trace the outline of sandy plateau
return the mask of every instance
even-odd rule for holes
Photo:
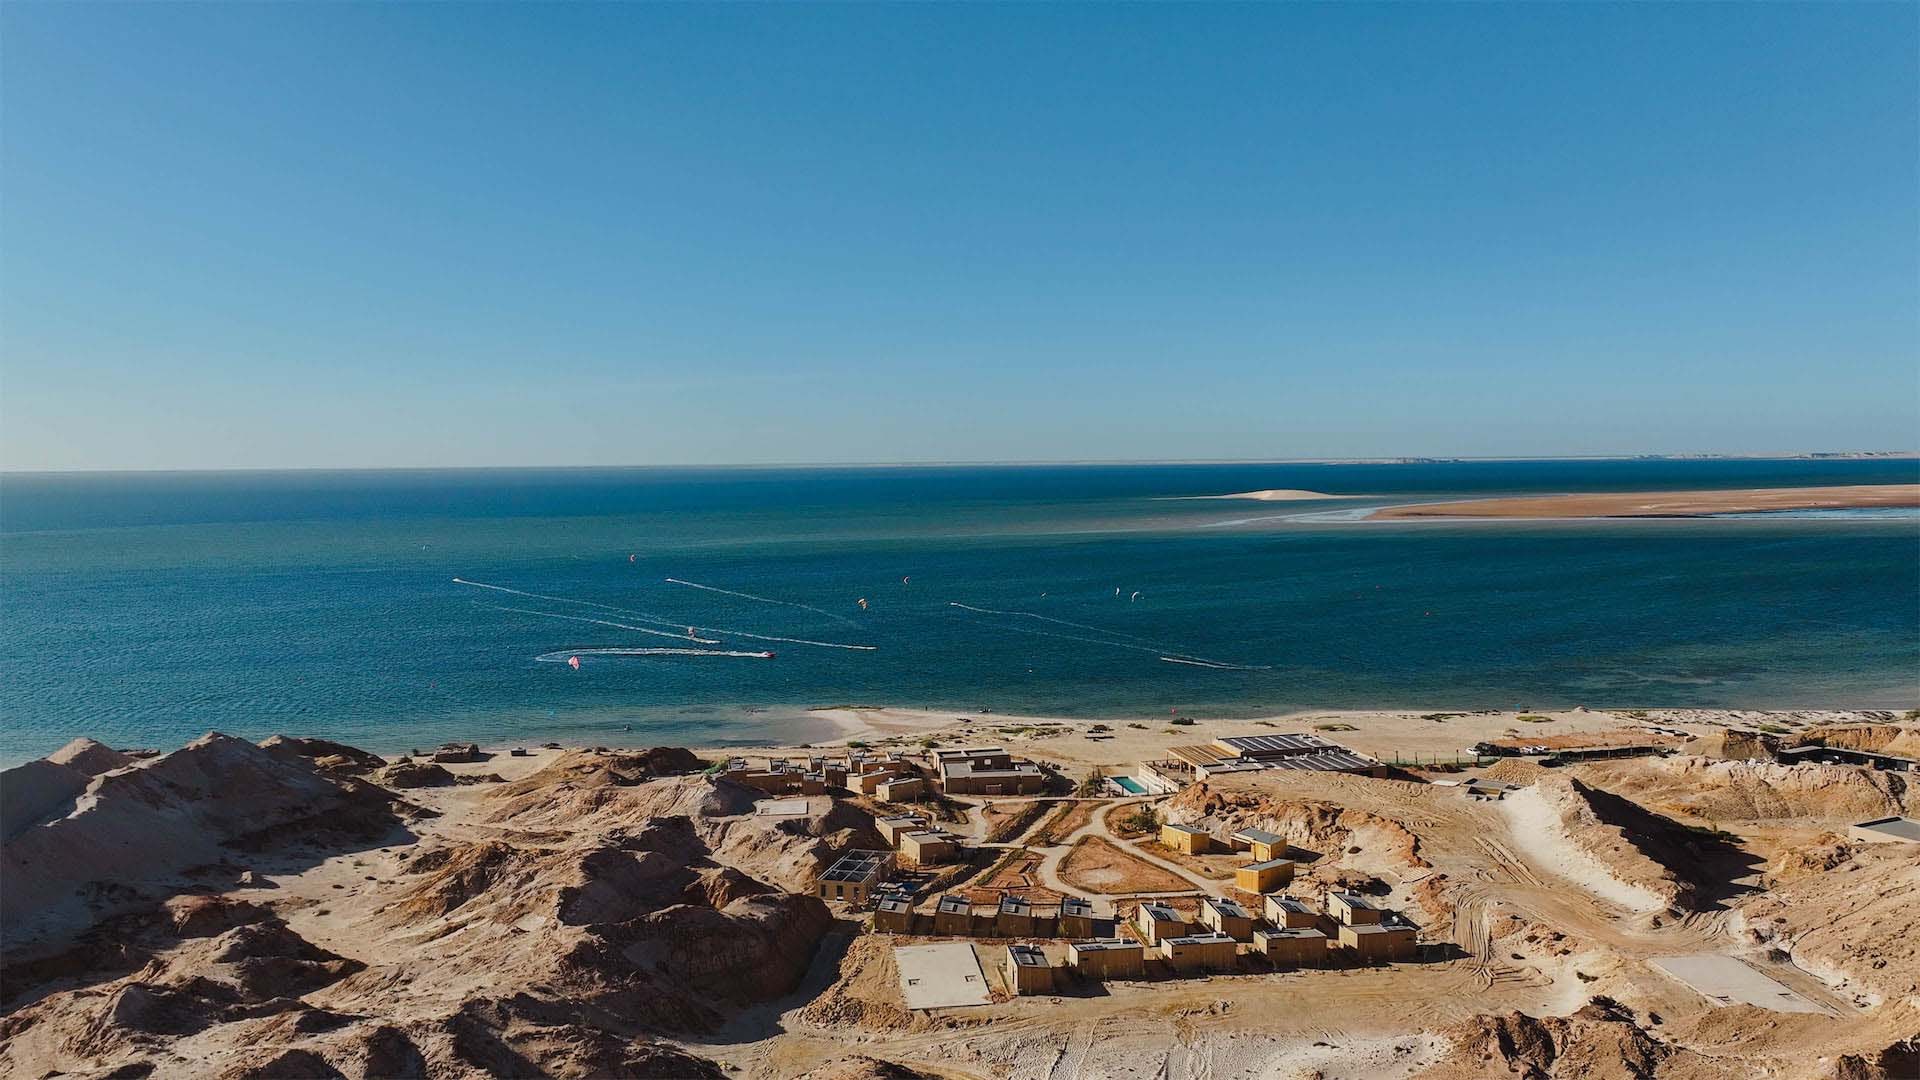
[[[1169,718],[1102,722],[850,708],[826,712],[861,746],[922,754],[930,747],[997,744],[1057,771],[1059,790],[1044,799],[963,797],[925,808],[978,848],[977,865],[943,872],[942,888],[1089,895],[1103,917],[1155,893],[1191,912],[1204,896],[1236,896],[1232,857],[1175,855],[1135,824],[1142,814],[1224,835],[1249,827],[1280,834],[1300,866],[1288,893],[1319,902],[1329,887],[1362,892],[1420,925],[1417,962],[1085,983],[1065,975],[1055,993],[1015,998],[1007,987],[1005,940],[972,939],[993,998],[989,1005],[916,1011],[906,1008],[892,946],[937,940],[873,933],[864,914],[814,898],[812,881],[836,851],[883,847],[871,797],[812,795],[774,815],[754,813],[759,793],[707,772],[720,750],[499,749],[459,761],[387,760],[323,740],[206,738],[141,760],[84,740],[4,775],[0,1075],[26,1077],[443,1077],[1180,1078],[1825,1078],[1880,1080],[1920,1075],[1920,844],[1858,840],[1848,826],[1872,818],[1920,813],[1920,775],[1775,760],[1796,744],[1914,755],[1920,736],[1913,718],[1881,713],[1323,711],[1252,721]],[[1283,770],[1218,774],[1168,796],[1065,797],[1090,772],[1127,776],[1174,745],[1227,735],[1315,732],[1395,766],[1388,778]],[[1554,747],[1618,741],[1652,728],[1669,754],[1546,766],[1521,756],[1458,772],[1461,749],[1502,738]],[[1718,1003],[1656,962],[1702,956],[1800,1010]],[[1518,784],[1501,799],[1476,798],[1457,782],[1469,774]]]

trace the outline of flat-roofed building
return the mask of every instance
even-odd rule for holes
[[[1275,858],[1235,868],[1235,887],[1243,892],[1263,894],[1282,887],[1291,882],[1295,871],[1294,861],[1282,858]]]
[[[951,861],[959,849],[958,841],[952,835],[936,831],[915,831],[902,833],[898,836],[898,848],[903,858],[915,866],[929,866]]]
[[[1038,935],[1038,923],[1033,904],[1025,898],[1010,894],[1002,894],[996,913],[995,933],[1002,937],[1033,937]]]
[[[1263,761],[1324,751],[1331,749],[1341,749],[1338,745],[1316,735],[1301,733],[1222,737],[1216,738],[1211,744],[1228,756]]]
[[[1291,929],[1316,927],[1320,915],[1304,902],[1291,897],[1279,896],[1268,896],[1264,898],[1263,913],[1265,920],[1277,928]]]
[[[927,791],[927,785],[924,778],[899,776],[876,785],[875,792],[876,797],[883,802],[896,803],[909,801],[923,797]]]
[[[1233,900],[1209,897],[1202,900],[1199,915],[1199,923],[1216,933],[1241,941],[1251,941],[1255,922],[1253,915],[1244,907]]]
[[[862,908],[871,901],[878,885],[891,875],[895,859],[892,852],[863,850],[852,850],[840,856],[816,881],[816,895],[823,900],[840,901]]]
[[[998,746],[965,749],[935,751],[934,764],[943,789],[947,794],[1031,794],[1040,792],[1044,787],[1045,775],[1035,763],[1014,758]]]
[[[1167,824],[1162,826],[1160,834],[1160,843],[1168,848],[1188,854],[1204,854],[1212,851],[1214,842],[1212,836],[1204,830],[1190,826],[1175,824]]]
[[[1412,959],[1417,953],[1417,930],[1409,924],[1342,924],[1339,929],[1339,945],[1355,953],[1362,960],[1368,962],[1386,962]]]
[[[874,931],[911,934],[914,927],[914,914],[911,898],[897,894],[886,894],[876,903],[873,920]]]
[[[1144,948],[1139,942],[1119,939],[1075,941],[1068,945],[1068,966],[1083,977],[1100,979],[1117,978],[1140,978],[1144,972]]]
[[[1059,932],[1062,937],[1075,938],[1092,938],[1096,934],[1094,911],[1091,901],[1077,896],[1067,896],[1061,901],[1059,915]]]
[[[1254,829],[1242,829],[1232,834],[1231,840],[1247,849],[1255,862],[1262,862],[1284,858],[1290,849],[1287,841],[1283,836],[1269,831]]]
[[[1007,977],[1009,985],[1017,995],[1022,995],[1051,992],[1054,987],[1054,969],[1040,949],[1031,945],[1015,944],[1008,947]]]
[[[895,815],[875,818],[875,828],[887,843],[897,845],[901,833],[925,830],[928,826],[926,819],[916,815]]]
[[[863,794],[870,795],[876,795],[881,785],[896,778],[899,774],[889,770],[882,768],[869,772],[863,773],[851,779],[853,788]]]
[[[1149,902],[1141,904],[1136,913],[1136,922],[1143,940],[1150,945],[1158,945],[1164,938],[1182,936],[1188,931],[1189,925],[1176,910],[1167,905]]]
[[[1320,930],[1308,927],[1256,930],[1253,936],[1253,948],[1278,966],[1300,967],[1324,965],[1327,959],[1328,941]]]
[[[966,936],[973,933],[973,908],[969,898],[960,894],[948,894],[940,897],[936,904],[934,918],[935,934],[955,936]]]
[[[1348,925],[1364,925],[1377,924],[1382,921],[1382,909],[1367,898],[1358,894],[1334,890],[1327,894],[1327,912],[1339,922]]]
[[[1334,772],[1385,778],[1389,767],[1377,760],[1342,748],[1334,750],[1274,759],[1262,763],[1264,768],[1285,771]]]
[[[1920,820],[1901,816],[1892,816],[1859,823],[1848,828],[1852,839],[1871,843],[1894,842],[1920,843]]]
[[[1176,973],[1231,970],[1238,964],[1238,943],[1232,938],[1223,934],[1215,934],[1169,937],[1160,942],[1161,953]]]

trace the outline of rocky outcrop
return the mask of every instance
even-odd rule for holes
[[[372,774],[372,779],[383,786],[398,789],[451,786],[457,782],[453,774],[440,765],[429,762],[406,760],[387,765]]]
[[[1455,1049],[1449,1060],[1425,1075],[1432,1080],[1478,1077],[1520,1078],[1530,1080],[1652,1080],[1677,1050],[1656,1038],[1624,1008],[1609,999],[1596,998],[1569,1017],[1536,1017],[1517,1012],[1472,1018],[1448,1032]]]
[[[212,733],[177,751],[85,780],[85,789],[67,814],[8,835],[0,852],[7,870],[0,878],[0,928],[15,959],[43,940],[78,931],[108,915],[132,910],[185,889],[184,870],[226,862],[238,853],[266,850],[293,836],[307,842],[370,840],[393,832],[401,824],[390,796],[377,787],[323,775],[302,759],[295,763],[246,741]],[[73,770],[45,762],[47,768]]]
[[[274,735],[262,741],[259,746],[269,753],[284,759],[304,759],[320,771],[332,774],[365,774],[386,765],[386,761],[381,757],[341,743],[323,739]]]

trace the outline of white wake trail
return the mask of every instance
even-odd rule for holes
[[[602,625],[672,639],[712,645],[722,644],[722,640],[689,636],[684,633],[672,633],[608,620],[582,616],[577,616],[497,605],[485,605],[493,610],[526,614],[553,619]]]
[[[790,607],[815,613],[835,620],[849,626],[860,625],[845,616],[807,604],[760,596],[672,577],[668,577],[663,580],[668,583],[770,605]]]
[[[1142,645],[1166,651],[1168,646],[1138,636],[1101,627],[1074,622],[1033,612],[989,609],[969,605],[957,602],[948,602],[951,606],[978,613],[1001,616],[1024,617],[1137,642]]]
[[[855,651],[877,651],[877,646],[861,644],[842,643],[760,634],[715,627],[695,625],[667,619],[653,614],[596,602],[529,592],[498,585],[472,581],[455,577],[451,580],[457,584],[532,598],[577,605],[604,610],[660,626],[690,628],[697,632],[758,640]],[[683,634],[666,634],[667,637],[685,639]]]
[[[676,648],[590,648],[543,654],[534,658],[536,662],[564,663],[573,658],[583,656],[604,656],[613,657],[636,656],[703,656],[766,659],[773,659],[774,653],[762,652]]]

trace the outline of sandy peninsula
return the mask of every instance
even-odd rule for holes
[[[1461,518],[1577,518],[1694,517],[1719,514],[1806,510],[1920,507],[1920,483],[1823,487],[1693,491],[1595,493],[1498,498],[1405,505],[1381,508],[1370,519]]]
[[[1347,494],[1332,494],[1302,489],[1263,489],[1253,491],[1206,496],[1197,496],[1193,498],[1221,500],[1238,500],[1268,502],[1311,501],[1362,498],[1368,496]]]

